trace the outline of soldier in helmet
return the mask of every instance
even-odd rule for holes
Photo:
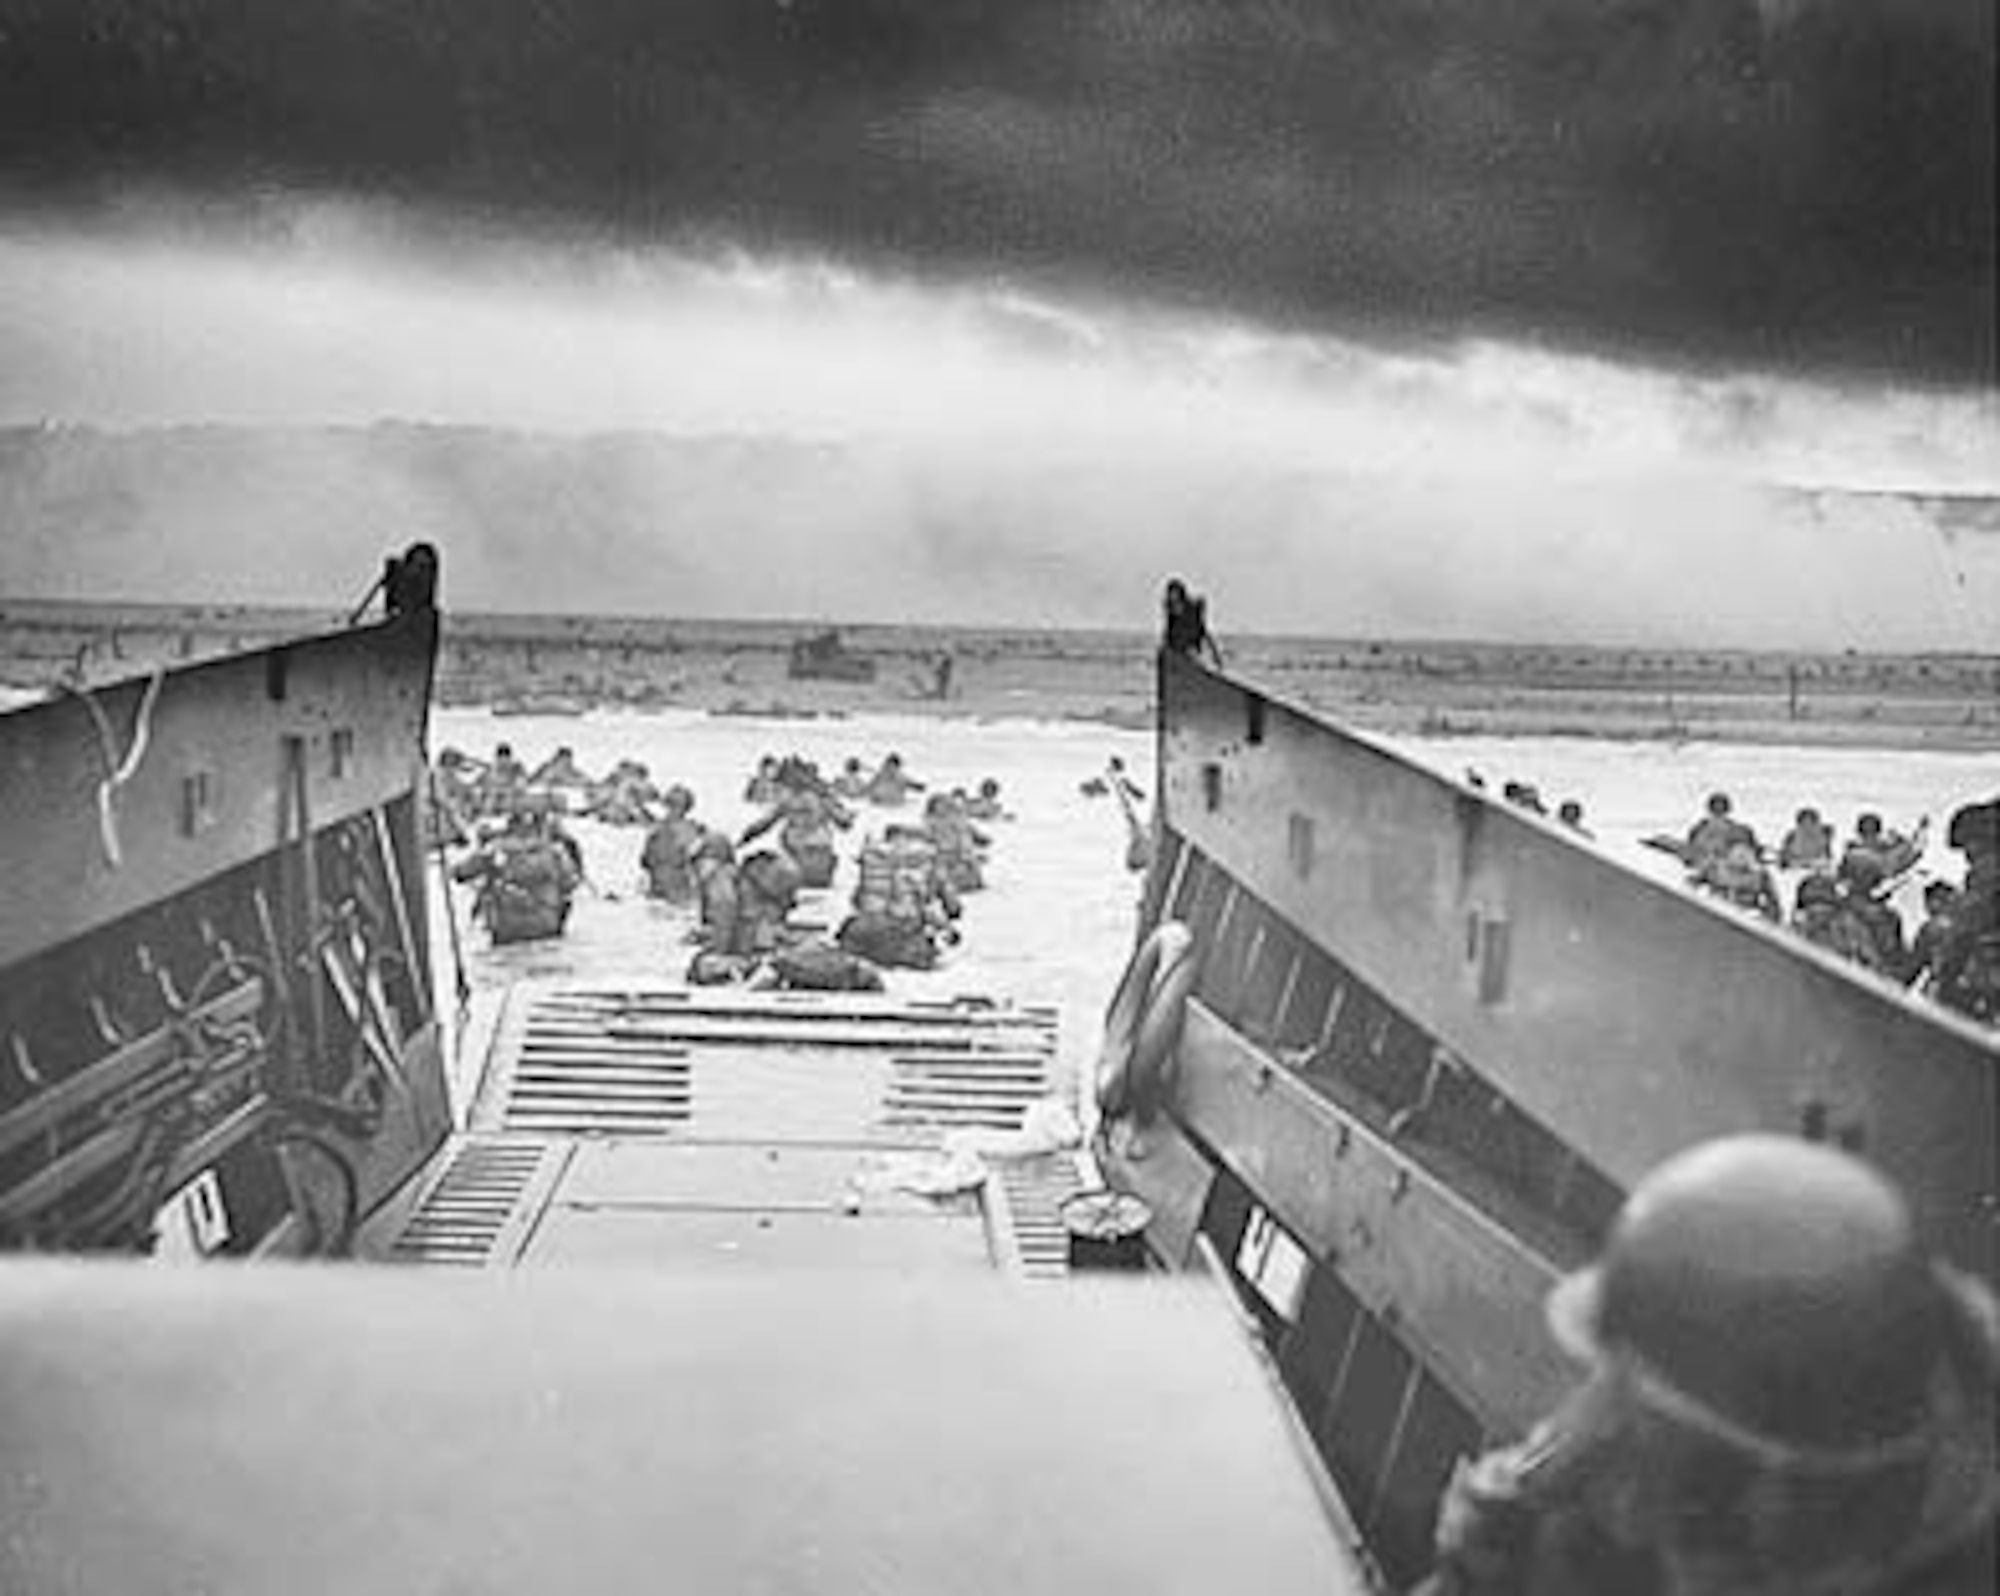
[[[926,800],[924,830],[933,845],[944,878],[955,893],[962,894],[983,889],[983,858],[991,838],[966,817],[963,797],[957,794],[935,793]]]
[[[1950,818],[1946,843],[1965,856],[1966,870],[1951,912],[1949,933],[1940,942],[1933,965],[1933,992],[1940,1002],[1978,1020],[2000,1023],[2000,798],[1963,806]]]
[[[663,816],[650,830],[641,851],[640,864],[647,879],[647,894],[673,904],[688,904],[697,896],[692,856],[704,833],[703,824],[693,818],[694,795],[685,785],[672,784],[661,797]]]
[[[1852,854],[1843,859],[1840,886],[1844,908],[1867,933],[1867,944],[1858,961],[1897,982],[1905,982],[1912,975],[1901,915],[1886,898],[1885,868],[1880,858],[1870,853]]]
[[[525,778],[530,787],[552,790],[558,789],[587,790],[595,783],[578,765],[573,749],[566,744],[557,748],[554,754]]]
[[[1670,1159],[1643,1180],[1623,1207],[1600,1261],[1563,1281],[1549,1299],[1549,1324],[1559,1343],[1589,1371],[1580,1387],[1524,1442],[1459,1467],[1438,1518],[1436,1567],[1423,1596],[1943,1596],[1993,1590],[1995,1500],[1993,1396],[2000,1351],[1993,1300],[1981,1285],[1924,1252],[1901,1194],[1867,1163],[1822,1145],[1760,1134],[1713,1141]]]
[[[1223,664],[1219,648],[1208,626],[1205,599],[1193,594],[1178,577],[1168,580],[1163,593],[1162,604],[1163,613],[1162,644],[1166,650],[1203,660],[1220,670]]]
[[[1698,878],[1727,855],[1731,848],[1742,843],[1761,856],[1762,851],[1752,828],[1734,816],[1732,800],[1727,793],[1717,792],[1707,798],[1704,815],[1690,830],[1686,839],[1683,857],[1691,876]]]
[[[844,799],[861,799],[865,797],[871,777],[859,756],[850,756],[845,760],[841,773],[832,780],[831,787],[835,795]]]
[[[775,802],[781,789],[779,778],[780,762],[778,755],[767,753],[760,757],[756,768],[746,785],[743,795],[745,803],[767,806]]]
[[[894,807],[902,805],[911,793],[925,790],[925,784],[909,776],[898,753],[892,752],[886,755],[864,790],[867,801],[876,805]]]
[[[1729,846],[1720,857],[1712,859],[1694,879],[1696,883],[1735,906],[1748,910],[1774,922],[1781,918],[1781,905],[1771,873],[1761,861],[1755,847],[1742,841]]]
[[[1925,917],[1910,941],[1909,984],[1928,991],[1942,949],[1949,943],[1955,933],[1953,912],[1958,900],[1958,892],[1950,883],[1935,879],[1925,886],[1923,894]]]
[[[752,957],[762,957],[797,939],[798,932],[788,924],[788,916],[796,905],[803,877],[796,863],[781,850],[763,849],[744,858],[738,866],[739,917],[739,952]]]
[[[1830,873],[1817,873],[1806,877],[1797,888],[1792,928],[1807,941],[1856,962],[1866,963],[1877,955],[1873,937],[1847,906],[1842,890]]]
[[[833,832],[852,825],[852,815],[834,794],[800,767],[799,784],[781,786],[773,807],[739,834],[737,847],[746,847],[776,826],[781,847],[798,869],[803,886],[817,890],[831,885],[838,865]]]
[[[699,938],[706,947],[722,953],[736,953],[741,915],[739,883],[734,849],[726,833],[704,828],[691,853],[691,867],[699,908]]]
[[[525,806],[511,813],[502,831],[451,871],[454,880],[478,884],[473,915],[487,925],[494,946],[561,936],[565,929],[573,898],[583,876],[574,839],[552,830],[546,817]]]
[[[527,769],[508,743],[502,742],[496,745],[493,757],[479,776],[476,788],[476,813],[481,817],[505,815],[512,811],[514,798],[526,782]]]
[[[997,820],[1013,818],[1003,804],[999,780],[989,776],[981,780],[975,793],[966,800],[963,812],[972,820]]]
[[[1885,828],[1881,816],[1871,812],[1858,816],[1855,835],[1843,851],[1837,874],[1845,880],[1859,863],[1871,860],[1880,865],[1880,879],[1891,880],[1909,871],[1922,856],[1927,841],[1928,817],[1921,817],[1911,837]]]
[[[1793,827],[1789,830],[1780,845],[1778,863],[1784,869],[1816,872],[1831,868],[1833,833],[1816,808],[1808,806],[1798,809]]]

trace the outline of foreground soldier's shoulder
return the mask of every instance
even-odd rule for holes
[[[1497,1596],[1506,1592],[1525,1592],[1535,1541],[1535,1513],[1524,1488],[1532,1442],[1458,1462],[1441,1500],[1435,1535],[1438,1569],[1423,1589],[1432,1596]]]
[[[2000,1545],[1996,1545],[1995,1524],[1990,1512],[1981,1524],[1966,1536],[1886,1587],[1881,1596],[1989,1596],[2000,1584]]]

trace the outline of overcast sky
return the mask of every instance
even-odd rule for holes
[[[1989,577],[1994,537],[1905,550],[1885,531],[1813,547],[1738,496],[1697,530],[1661,514],[1663,490],[1706,504],[1750,481],[1990,492],[2000,483],[2000,415],[1994,397],[1993,8],[1984,0],[798,0],[405,0],[183,0],[155,5],[0,0],[0,421],[360,423],[387,416],[574,431],[634,428],[834,440],[980,480],[1055,468],[1148,474],[1146,531],[1119,522],[1117,568],[1198,553],[1209,512],[1163,487],[1200,467],[1204,494],[1235,472],[1303,568],[1403,570],[1417,547],[1514,569],[1498,588],[1532,626],[1563,629],[1569,589],[1535,603],[1517,568],[1551,556],[1549,484],[1588,483],[1592,525],[1622,503],[1635,573],[1765,538],[1759,561],[1825,557],[1852,588],[1805,598],[1850,628],[1873,561],[1932,571],[1930,588],[1882,593],[1903,632],[1944,624]],[[843,517],[844,560],[895,575],[859,517]],[[1282,586],[1253,600],[1271,625],[1300,620]],[[756,587],[720,584],[704,604],[756,609]],[[1411,483],[1436,486],[1434,522],[1412,512]],[[572,601],[616,606],[611,573]],[[1108,537],[1099,502],[1076,535]]]

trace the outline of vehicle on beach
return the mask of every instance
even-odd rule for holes
[[[843,641],[837,629],[829,629],[794,641],[789,648],[787,668],[789,678],[804,680],[827,680],[857,683],[874,682],[877,674],[877,663],[872,657],[850,649]]]
[[[10,1589],[620,1589],[786,1587],[1382,1591],[1422,1575],[1439,1494],[1458,1461],[1526,1428],[1574,1378],[1541,1324],[1548,1287],[1594,1250],[1625,1191],[1666,1156],[1722,1132],[1770,1129],[1860,1149],[1897,1177],[1948,1254],[1991,1276],[1995,1038],[1756,922],[1634,874],[1566,833],[1173,650],[1160,654],[1151,844],[1132,966],[1110,1001],[1088,1144],[1062,1123],[1054,1008],[991,998],[705,989],[623,973],[514,981],[449,1016],[433,998],[422,831],[436,564],[416,550],[394,565],[380,621],[53,701],[0,719],[0,781],[19,891],[0,914],[0,996],[11,1066],[0,1094],[0,1237],[20,1251],[368,1259],[384,1268],[192,1271],[9,1261],[0,1293],[0,1399],[17,1468],[0,1477],[0,1585]]]

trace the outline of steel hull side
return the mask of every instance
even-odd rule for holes
[[[1663,1157],[1704,1137],[1753,1129],[1837,1135],[1886,1167],[1908,1188],[1930,1233],[1963,1265],[1993,1275],[1997,1039],[1774,930],[1632,873],[1563,833],[1252,689],[1165,654],[1160,667],[1160,807],[1165,830],[1370,986],[1451,1055],[1612,1181],[1626,1186]]]
[[[1259,1323],[1295,1405],[1376,1558],[1399,1585],[1427,1569],[1436,1504],[1457,1460],[1520,1432],[1576,1378],[1542,1324],[1548,1288],[1592,1251],[1629,1183],[1666,1155],[1706,1136],[1754,1129],[1839,1136],[1888,1166],[1911,1191],[1929,1230],[1959,1262],[1992,1276],[1995,1039],[1778,934],[1625,870],[1575,839],[1243,684],[1166,653],[1159,668],[1157,813],[1141,934],[1165,918],[1190,925],[1201,964],[1178,1037],[1157,1084],[1098,1138],[1107,1179],[1149,1201],[1154,1254],[1171,1269],[1213,1258]]]
[[[10,891],[0,902],[0,1039],[11,1067],[0,1081],[0,1238],[44,1250],[149,1248],[145,1219],[199,1195],[214,1227],[197,1245],[264,1254],[331,1247],[312,1190],[364,1216],[417,1171],[450,1130],[443,1038],[432,999],[421,834],[428,711],[438,633],[436,612],[416,609],[375,624],[158,672],[0,717],[0,813],[6,817]]]
[[[8,826],[9,890],[0,901],[0,970],[186,890],[279,847],[298,827],[297,780],[287,761],[297,759],[304,778],[304,815],[314,829],[388,804],[419,789],[437,634],[436,613],[422,610],[376,624],[165,671],[155,692],[143,676],[92,692],[116,745],[107,752],[89,705],[80,696],[59,697],[0,717],[0,815]],[[144,722],[146,744],[129,776],[99,801],[114,764],[129,759],[149,691],[154,699]]]

